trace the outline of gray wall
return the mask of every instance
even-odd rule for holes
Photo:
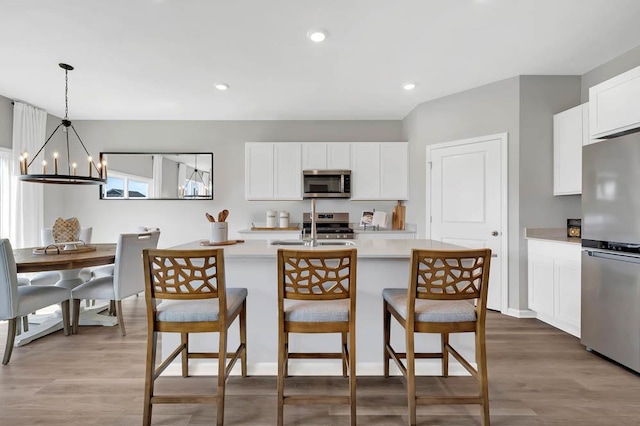
[[[214,152],[214,201],[190,200],[173,201],[165,200],[98,200],[98,187],[70,187],[50,185],[45,188],[45,195],[52,205],[45,213],[45,223],[51,223],[59,216],[77,216],[83,226],[93,226],[93,242],[114,241],[120,232],[132,231],[138,226],[158,226],[163,231],[159,245],[164,247],[191,240],[208,238],[209,228],[204,212],[215,214],[225,208],[229,210],[230,238],[239,237],[234,232],[248,227],[251,222],[264,223],[267,209],[290,211],[292,222],[300,222],[303,211],[309,211],[309,201],[244,201],[244,142],[267,142],[272,141],[295,142],[320,142],[402,141],[402,122],[398,120],[383,121],[77,121],[73,124],[94,157],[101,151]],[[317,204],[320,211],[345,211],[350,213],[352,222],[357,220],[363,210],[377,209],[391,212],[394,202],[376,202],[333,200],[322,200]]]
[[[500,133],[508,132],[509,231],[509,306],[518,309],[520,296],[523,291],[519,282],[519,246],[520,234],[518,197],[519,191],[519,102],[520,92],[519,87],[520,77],[515,77],[420,104],[405,119],[403,123],[404,138],[409,140],[410,152],[410,200],[407,204],[407,222],[414,222],[418,224],[418,237],[424,237],[426,230],[426,145],[452,141]]]
[[[13,112],[13,106],[10,99],[0,96],[0,147],[8,148],[11,149],[12,145]]]
[[[589,88],[604,81],[620,74],[638,66],[640,66],[640,45],[630,51],[606,63],[601,65],[594,69],[584,74],[582,77],[581,103],[588,102],[589,98],[588,94]]]

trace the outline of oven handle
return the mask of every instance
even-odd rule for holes
[[[620,253],[621,254],[600,251],[594,250],[585,250],[588,256],[596,258],[600,258],[610,260],[619,261],[627,263],[633,263],[640,264],[640,256],[624,253],[626,254]]]

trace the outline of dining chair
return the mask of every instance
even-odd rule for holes
[[[159,230],[153,232],[120,234],[116,247],[114,275],[108,275],[90,280],[73,289],[71,293],[73,308],[73,333],[77,333],[79,324],[80,304],[81,299],[106,300],[115,301],[115,311],[122,336],[126,335],[122,309],[122,300],[128,297],[144,291],[144,281],[142,251],[149,248],[156,248],[160,234]]]
[[[485,332],[486,308],[491,253],[491,249],[445,250],[428,250],[412,249],[409,284],[407,288],[389,288],[383,290],[384,377],[389,377],[389,365],[392,358],[406,379],[409,417],[409,425],[416,425],[416,404],[435,405],[458,404],[478,404],[482,406],[482,426],[490,425]],[[478,394],[470,396],[416,396],[415,359],[440,358],[442,362],[442,377],[449,377],[449,353],[478,381]],[[475,367],[450,345],[449,336],[453,333],[475,333]],[[440,353],[415,353],[415,337],[415,333],[436,333],[441,335]],[[395,318],[404,330],[406,353],[397,352],[391,345],[391,317]]]
[[[248,292],[246,288],[227,288],[225,278],[224,249],[180,250],[149,250],[144,250],[145,297],[147,310],[148,330],[143,425],[150,425],[153,405],[167,403],[217,403],[217,425],[223,425],[224,415],[225,383],[236,361],[240,358],[242,378],[247,376],[246,340],[246,300]],[[189,377],[189,359],[218,358],[217,391],[215,395],[156,395],[154,388],[155,381],[165,369],[178,355],[182,355],[182,377]],[[193,352],[189,351],[189,333],[219,332],[218,353]],[[181,344],[156,368],[158,333],[181,333]],[[240,343],[234,352],[227,352],[228,328],[239,317]]]
[[[278,278],[278,376],[277,380],[278,398],[277,425],[282,426],[284,421],[284,404],[344,404],[350,406],[350,425],[356,425],[356,279],[357,253],[356,249],[325,250],[295,250],[279,249],[277,258]],[[289,359],[341,359],[343,377],[349,377],[349,395],[285,395],[284,389],[285,379],[288,375],[288,367]],[[299,353],[289,352],[289,333],[341,333],[341,352]]]
[[[48,285],[55,285],[61,278],[61,271],[47,271],[36,273],[30,280],[30,284],[35,286]],[[41,244],[45,247],[56,243],[54,236],[53,228],[41,228]],[[92,227],[80,228],[78,236],[76,239],[82,241],[86,244],[90,244],[92,237]],[[78,271],[76,270],[64,271],[65,274],[73,275],[74,274],[79,274],[83,281],[88,281],[91,277],[91,270],[88,268],[84,268]]]
[[[8,320],[7,338],[2,365],[8,364],[12,354],[18,319],[38,309],[60,303],[62,308],[63,325],[65,337],[69,334],[69,301],[70,293],[69,289],[53,286],[19,286],[15,261],[12,248],[8,239],[0,239],[0,320]]]

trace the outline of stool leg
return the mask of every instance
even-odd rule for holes
[[[415,372],[415,362],[414,333],[409,324],[406,324],[406,366],[407,372],[406,376],[409,417],[409,424],[412,426],[416,426],[416,395]]]
[[[443,377],[448,377],[449,363],[449,354],[447,348],[446,350],[446,345],[448,345],[449,341],[449,334],[447,333],[442,333],[441,335],[442,347],[442,373]]]
[[[388,309],[388,304],[385,299],[383,302],[383,359],[384,377],[389,378],[389,370],[390,358],[387,347],[390,345],[390,331],[391,315]]]
[[[219,344],[218,367],[218,380],[217,403],[217,426],[223,426],[224,422],[224,411],[225,389],[226,376],[225,374],[226,366],[227,338],[226,329],[220,329]]]
[[[356,385],[356,346],[355,325],[355,321],[352,319],[349,334],[349,382],[350,390],[351,426],[356,426],[356,410],[357,406]]]
[[[151,398],[154,392],[154,379],[156,367],[157,332],[149,329],[147,340],[147,347],[145,381],[144,411],[143,414],[143,426],[150,426],[151,424],[152,409]]]
[[[247,377],[247,359],[246,336],[246,299],[243,303],[242,309],[240,313],[239,325],[240,333],[240,342],[243,346],[243,350],[241,354],[241,365],[242,377],[245,378]]]
[[[480,329],[476,331],[476,352],[477,354],[476,359],[478,370],[479,389],[482,402],[482,417],[481,426],[490,426],[489,400],[488,391],[487,358],[486,360],[486,346],[484,328],[480,327]]]
[[[181,343],[183,347],[182,352],[182,375],[185,379],[189,375],[188,370],[189,366],[188,362],[189,335],[185,332],[181,332]]]
[[[289,342],[288,340],[289,334],[285,332],[284,335],[284,343],[285,347],[284,354],[285,354],[284,361],[284,376],[285,378],[289,376],[288,371],[288,348]]]
[[[284,378],[286,377],[287,373],[285,365],[286,360],[287,342],[287,334],[284,330],[284,326],[282,323],[282,318],[279,322],[278,345],[278,361],[277,394],[277,426],[283,426],[284,394]]]

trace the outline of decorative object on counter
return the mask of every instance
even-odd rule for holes
[[[205,213],[206,216],[209,222],[211,223],[215,222],[215,218],[210,214],[209,213]]]
[[[74,69],[71,65],[60,63],[59,66],[65,70],[65,115],[61,122],[54,130],[30,161],[29,160],[29,155],[25,150],[19,158],[20,164],[20,174],[19,179],[23,181],[41,183],[74,184],[105,184],[107,181],[107,171],[106,164],[101,153],[97,166],[68,117],[68,72]],[[57,151],[53,153],[53,169],[53,173],[47,173],[46,160],[42,160],[42,173],[30,173],[29,168],[52,138],[61,127],[63,127],[66,141],[66,167],[63,167],[63,173],[60,175],[59,158]],[[88,162],[88,175],[78,174],[78,164],[72,161],[70,156],[69,133],[69,128],[73,131],[86,155]]]
[[[290,217],[289,212],[283,211],[279,213],[279,228],[289,228],[290,220],[289,222]]]
[[[392,215],[392,229],[397,230],[405,230],[405,222],[406,206],[402,206],[401,201],[398,201],[396,206],[394,207]]]
[[[266,227],[269,228],[276,228],[277,226],[277,211],[273,210],[268,210],[266,216]]]
[[[386,228],[387,226],[387,214],[386,212],[378,211],[374,211],[372,222],[371,224],[374,229]]]
[[[580,238],[581,236],[581,219],[567,219],[567,237],[573,237]]]
[[[225,209],[218,213],[218,222],[225,222],[229,214],[229,210]]]
[[[232,245],[242,243],[246,240],[229,240],[215,243],[215,242],[208,241],[206,240],[202,240],[204,241],[200,241],[200,245],[203,246],[217,246]]]
[[[224,222],[214,222],[210,223],[211,232],[210,243],[217,243],[226,242],[228,239],[228,223],[223,221]]]
[[[359,225],[360,227],[364,227],[371,226],[372,224],[375,211],[363,211],[361,217],[360,223]]]

